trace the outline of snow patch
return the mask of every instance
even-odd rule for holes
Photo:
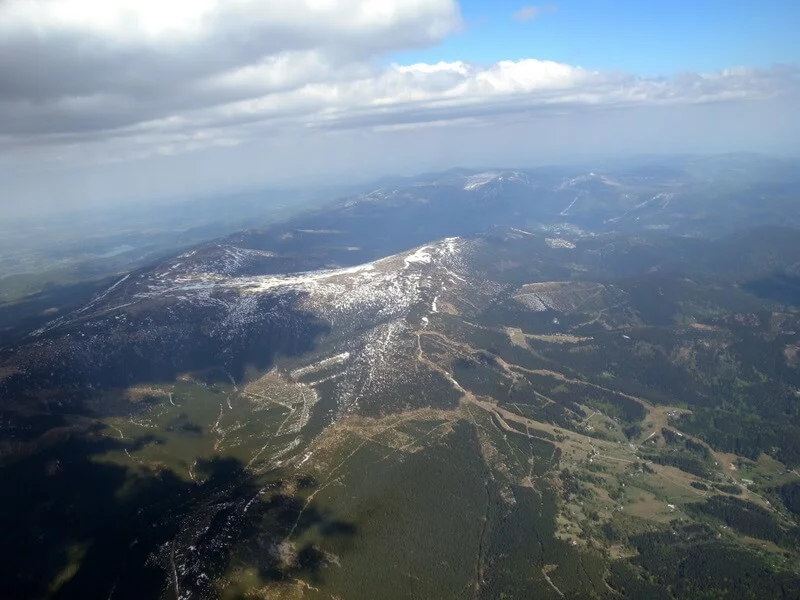
[[[567,240],[560,238],[546,238],[545,240],[547,244],[550,248],[559,249],[572,249],[577,248],[575,244]]]

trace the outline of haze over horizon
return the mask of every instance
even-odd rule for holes
[[[30,2],[10,0],[0,5],[0,171],[4,182],[3,207],[5,215],[90,206],[145,202],[166,196],[189,196],[264,185],[316,185],[464,166],[521,166],[631,155],[744,151],[797,155],[799,150],[800,52],[793,38],[800,11],[797,2],[740,3],[679,1],[657,6],[630,1],[606,2],[579,0],[541,4],[440,0],[239,1],[69,0]]]

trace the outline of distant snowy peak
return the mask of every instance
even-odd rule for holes
[[[438,179],[426,179],[395,188],[389,187],[378,188],[341,201],[340,208],[346,211],[362,205],[399,206],[413,204],[424,204],[446,198],[452,198],[452,192],[460,193],[468,192],[467,199],[475,193],[494,195],[502,192],[508,184],[515,185],[528,186],[532,184],[527,174],[516,171],[488,171],[479,173],[449,173]]]
[[[493,184],[512,183],[518,183],[526,185],[530,183],[528,176],[523,173],[513,171],[507,172],[500,172],[492,171],[471,175],[466,177],[463,189],[469,191],[476,191]]]
[[[381,188],[353,197],[347,200],[344,205],[346,207],[350,207],[360,203],[381,203],[393,198],[398,194],[397,190],[393,190]]]
[[[607,186],[616,187],[622,186],[621,182],[604,174],[592,171],[588,173],[564,180],[556,189],[559,190],[566,190],[578,187],[582,184],[589,182],[594,182],[603,184]]]
[[[340,206],[345,209],[351,209],[360,205],[367,205],[371,204],[376,205],[391,206],[406,205],[414,203],[427,203],[430,199],[427,188],[436,185],[429,183],[420,183],[401,188],[379,188],[347,199],[342,202]]]

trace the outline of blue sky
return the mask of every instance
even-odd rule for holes
[[[506,59],[537,58],[602,70],[621,70],[643,76],[671,75],[683,71],[709,71],[737,66],[758,67],[800,62],[800,0],[741,1],[737,0],[675,0],[667,2],[652,0],[567,0],[529,3],[541,10],[539,16],[527,21],[514,20],[514,14],[527,4],[511,0],[461,0],[460,4],[465,27],[463,33],[449,37],[433,48],[394,55],[389,59],[402,63],[448,61],[460,60],[484,64]]]

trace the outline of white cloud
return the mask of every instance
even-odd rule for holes
[[[450,0],[168,0],[8,0],[0,6],[0,29],[7,34],[19,34],[21,29],[45,34],[74,32],[133,45],[156,43],[178,45],[213,38],[222,32],[292,31],[296,33],[309,32],[331,40],[346,35],[388,30],[413,24],[424,37],[438,38],[451,30],[457,20],[457,6]],[[230,39],[234,43],[242,40]]]
[[[348,63],[368,61],[381,53],[432,44],[459,26],[458,8],[454,0],[40,0],[7,0],[0,7],[0,100],[24,102],[54,102],[62,98],[112,94],[139,102],[162,103],[161,109],[168,108],[170,101],[189,104],[195,88],[207,82],[258,65],[275,65],[276,59],[317,54],[325,56],[327,67],[335,68]],[[254,72],[251,83],[267,86]]]
[[[451,120],[490,118],[502,114],[532,112],[556,108],[578,110],[608,107],[762,99],[778,95],[797,75],[786,70],[766,71],[740,69],[700,75],[685,74],[673,79],[650,79],[592,71],[549,61],[534,60],[504,61],[485,67],[458,62],[374,68],[362,63],[348,63],[332,71],[326,58],[314,52],[281,54],[198,83],[193,88],[194,102],[183,106],[175,99],[149,103],[112,95],[62,97],[48,105],[19,104],[0,121],[22,130],[5,132],[19,143],[47,144],[61,141],[82,145],[114,138],[127,140],[132,146],[152,146],[154,141],[180,147],[188,135],[191,150],[224,138],[227,144],[276,131],[306,130],[310,128],[350,128],[418,124]],[[139,119],[115,121],[119,113]]]

